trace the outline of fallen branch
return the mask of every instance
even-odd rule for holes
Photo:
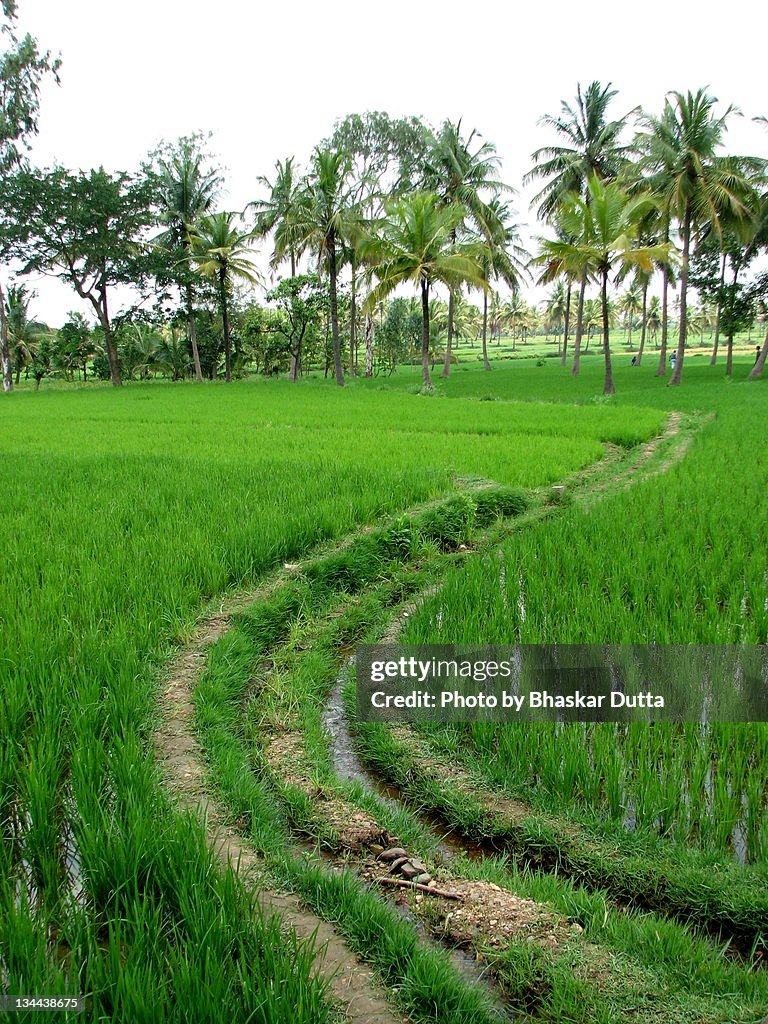
[[[456,900],[460,899],[460,894],[444,891],[431,886],[403,879],[388,877],[381,877],[373,881],[378,883],[410,888],[416,890],[435,896],[450,899]]]

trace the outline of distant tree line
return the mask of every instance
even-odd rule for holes
[[[298,376],[318,367],[343,386],[347,377],[393,371],[400,362],[419,360],[425,389],[437,364],[447,377],[461,341],[477,346],[485,368],[491,370],[489,345],[506,331],[514,349],[536,333],[554,333],[561,361],[578,374],[582,355],[595,337],[605,361],[605,394],[614,392],[611,333],[622,322],[639,365],[650,341],[657,347],[659,376],[667,376],[670,352],[676,355],[670,385],[681,384],[689,341],[707,325],[714,331],[713,363],[722,340],[727,346],[726,372],[731,373],[734,338],[764,312],[765,277],[749,270],[768,245],[768,192],[765,159],[723,152],[725,131],[735,108],[722,109],[705,90],[669,93],[659,114],[636,111],[614,117],[615,89],[594,81],[541,122],[553,139],[534,153],[526,180],[541,183],[534,204],[543,229],[533,254],[525,251],[493,144],[448,119],[436,130],[417,117],[393,118],[380,111],[340,119],[301,168],[293,156],[277,162],[272,176],[254,179],[260,194],[241,211],[222,210],[223,176],[200,133],[160,145],[133,174],[30,167],[23,145],[36,128],[39,82],[59,64],[13,33],[15,6],[4,0],[8,49],[0,60],[4,91],[0,144],[0,266],[22,278],[30,272],[60,278],[89,307],[97,325],[92,331],[78,314],[53,334],[29,318],[30,294],[18,283],[1,292],[0,353],[5,391],[24,373],[38,382],[50,374],[108,377],[116,387],[125,379],[161,374],[177,379],[231,378],[250,372]],[[553,287],[541,310],[527,304],[520,292],[531,279]],[[263,283],[253,257],[267,243],[273,282]],[[768,348],[767,333],[751,375],[762,375]]]

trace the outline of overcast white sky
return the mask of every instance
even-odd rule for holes
[[[429,0],[391,0],[380,3],[344,0],[242,3],[231,0],[20,0],[20,25],[62,58],[61,87],[46,86],[32,160],[43,166],[56,161],[73,168],[133,169],[156,142],[199,130],[214,132],[212,145],[228,170],[227,208],[238,209],[255,196],[257,175],[270,176],[276,159],[295,154],[302,161],[339,116],[369,110],[421,115],[433,123],[460,117],[494,143],[503,162],[503,179],[519,188],[532,151],[552,138],[536,121],[544,113],[558,113],[561,99],[573,99],[577,82],[610,81],[620,90],[613,110],[618,115],[637,105],[658,112],[667,90],[706,87],[724,103],[736,103],[746,116],[733,120],[727,148],[768,156],[768,132],[750,120],[768,111],[765,83],[765,43],[768,20],[763,3],[738,2],[717,8],[702,3],[649,0],[642,5],[598,0],[585,4],[559,1],[520,4],[483,0],[462,4]],[[39,296],[33,313],[55,325],[83,303],[63,285],[35,282]],[[528,192],[518,196],[519,219],[536,231],[535,217],[527,211]]]

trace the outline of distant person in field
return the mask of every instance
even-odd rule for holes
[[[637,355],[633,356],[631,362],[631,366],[636,366],[637,364]]]
[[[674,371],[676,363],[676,354],[674,351],[670,356],[670,365],[672,370]]]
[[[761,347],[758,343],[757,347],[756,345],[755,364],[757,364],[761,351]]]

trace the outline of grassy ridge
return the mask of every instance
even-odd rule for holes
[[[765,643],[768,636],[768,552],[762,515],[768,459],[764,446],[754,444],[765,418],[765,387],[761,384],[732,384],[714,392],[705,378],[697,390],[695,382],[672,394],[694,408],[717,398],[716,419],[704,428],[681,465],[587,510],[574,506],[561,517],[522,534],[502,546],[500,558],[476,560],[462,573],[448,574],[442,593],[428,600],[409,622],[403,642],[422,643],[448,638],[457,643],[575,642]],[[763,784],[768,770],[768,725],[716,726],[706,729],[655,726],[652,733],[614,726],[568,727],[556,736],[551,728],[471,726],[449,744],[451,750],[470,748],[486,780],[551,810],[564,806],[583,820],[605,817],[619,823],[628,816],[639,829],[646,828],[723,856],[736,851],[756,863],[768,861],[768,795]],[[657,395],[662,406],[672,400],[667,389]],[[643,401],[652,397],[641,377]]]

